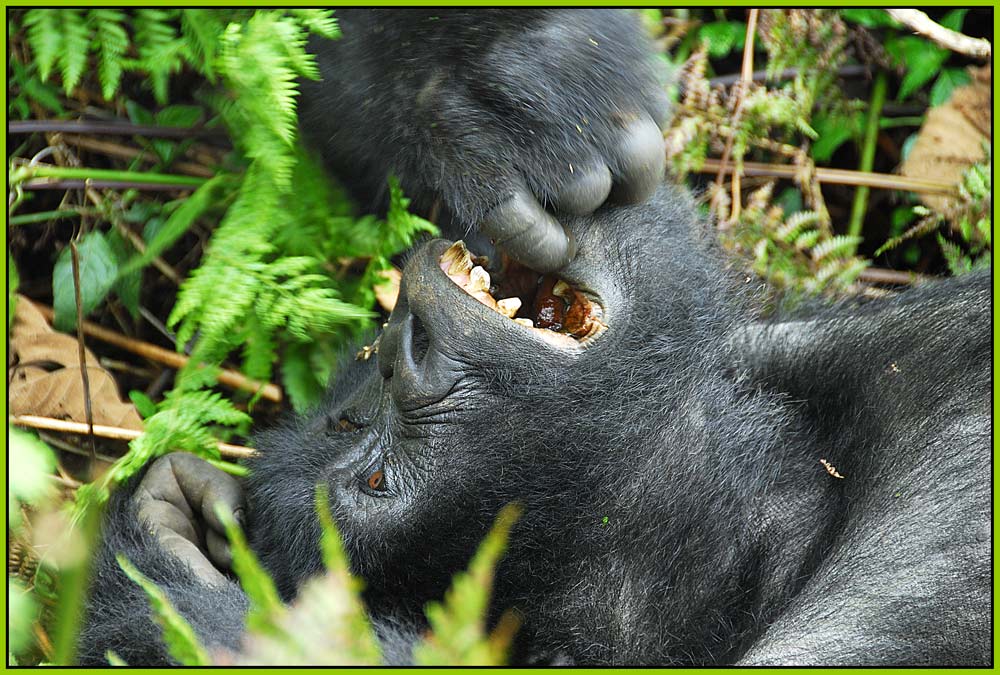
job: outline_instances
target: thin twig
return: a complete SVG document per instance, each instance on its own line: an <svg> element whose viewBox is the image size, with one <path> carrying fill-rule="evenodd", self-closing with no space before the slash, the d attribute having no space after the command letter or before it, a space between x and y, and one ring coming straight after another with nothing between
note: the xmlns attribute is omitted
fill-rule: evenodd
<svg viewBox="0 0 1000 675"><path fill-rule="evenodd" d="M983 38L972 38L961 33L947 28L935 22L925 13L916 9L886 9L885 11L894 19L936 43L954 52L975 58L985 60L990 58L992 49L989 41Z"/></svg>
<svg viewBox="0 0 1000 675"><path fill-rule="evenodd" d="M881 268L867 268L860 273L859 279L866 282L873 283L900 285L909 285L926 279L925 275L921 275L914 272L900 271Z"/></svg>
<svg viewBox="0 0 1000 675"><path fill-rule="evenodd" d="M816 167L814 173L816 180L821 183L858 186L863 185L878 189L909 191L924 194L939 194L952 196L957 194L957 186L932 180L911 178L893 174L871 173L823 167ZM743 176L769 177L794 180L798 172L797 167L780 164L771 164L747 161L743 163ZM721 170L728 174L733 171L733 167L722 168L720 159L707 158L698 172L708 174L714 174Z"/></svg>
<svg viewBox="0 0 1000 675"><path fill-rule="evenodd" d="M112 157L127 159L139 158L150 163L158 162L158 158L143 150L115 143L77 135L63 134L63 140L78 147ZM216 174L207 167L191 162L178 161L170 164L172 168L190 175L207 178L212 178Z"/></svg>
<svg viewBox="0 0 1000 675"><path fill-rule="evenodd" d="M225 138L226 134L222 129L203 127L194 127L188 128L145 125L117 122L49 120L8 121L8 134L26 134L44 132L65 132L96 135L136 135L150 137L173 138L215 137Z"/></svg>
<svg viewBox="0 0 1000 675"><path fill-rule="evenodd" d="M89 430L88 434L90 442L90 471L93 471L96 458L96 442L93 435L93 415L90 391L89 372L86 361L86 350L84 342L82 296L80 276L80 265L78 248L75 240L70 240L71 264L73 278L76 314L76 326L77 342L83 390L85 416Z"/></svg>
<svg viewBox="0 0 1000 675"><path fill-rule="evenodd" d="M88 434L88 425L81 423L38 416L22 415L8 417L9 423L17 426L76 434ZM143 431L103 425L93 425L93 435L99 437L118 440L132 440L142 435ZM217 446L222 456L237 459L248 458L256 454L256 450L252 448L219 442Z"/></svg>
<svg viewBox="0 0 1000 675"><path fill-rule="evenodd" d="M191 361L189 357L160 347L125 336L88 321L83 321L82 325L85 334L103 341L142 357L175 369L181 369ZM282 401L282 390L274 383L264 383L247 377L241 373L231 370L220 370L217 382L233 388L254 392L260 391L261 398L278 403ZM35 302L36 307L50 322L54 315L53 309Z"/></svg>

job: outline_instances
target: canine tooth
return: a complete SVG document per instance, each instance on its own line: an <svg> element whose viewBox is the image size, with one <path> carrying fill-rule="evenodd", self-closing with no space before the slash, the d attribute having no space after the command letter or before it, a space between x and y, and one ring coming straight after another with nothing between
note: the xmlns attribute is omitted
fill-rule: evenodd
<svg viewBox="0 0 1000 675"><path fill-rule="evenodd" d="M519 297L508 298L497 300L497 308L500 313L512 319L514 318L517 312L521 307L522 303Z"/></svg>
<svg viewBox="0 0 1000 675"><path fill-rule="evenodd" d="M531 319L523 318L513 318L514 322L526 327L531 328L535 327Z"/></svg>
<svg viewBox="0 0 1000 675"><path fill-rule="evenodd" d="M489 292L491 281L489 273L483 268L478 266L471 269L470 278L467 289L470 293L483 292Z"/></svg>
<svg viewBox="0 0 1000 675"><path fill-rule="evenodd" d="M441 256L440 261L443 268L447 264L446 274L455 275L466 273L472 268L472 259L470 254L463 241L459 240L450 246Z"/></svg>

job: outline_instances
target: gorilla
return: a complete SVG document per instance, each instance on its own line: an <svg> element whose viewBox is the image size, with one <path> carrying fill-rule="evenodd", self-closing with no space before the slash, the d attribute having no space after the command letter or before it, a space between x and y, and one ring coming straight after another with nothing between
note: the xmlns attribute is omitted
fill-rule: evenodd
<svg viewBox="0 0 1000 675"><path fill-rule="evenodd" d="M394 172L425 209L437 204L469 247L446 238L424 242L407 258L397 303L369 360L346 355L322 407L257 436L258 453L243 484L189 454L167 455L111 498L78 657L95 666L111 648L133 666L170 663L143 594L118 568L113 554L120 551L163 589L206 644L239 647L248 600L231 576L214 503L232 509L286 600L321 567L313 494L322 482L388 660L402 664L424 629L422 606L440 597L506 503L517 502L524 508L496 574L491 617L513 608L522 619L511 661L516 664L639 665L986 665L991 663L991 296L989 275L977 274L916 287L889 299L811 307L763 321L758 288L730 267L683 190L662 184L656 97L642 42L626 13L571 10L418 12L339 10L345 38L324 46L319 58L331 90L309 90L303 121L333 167L350 173L354 191L376 204L386 171Z"/></svg>

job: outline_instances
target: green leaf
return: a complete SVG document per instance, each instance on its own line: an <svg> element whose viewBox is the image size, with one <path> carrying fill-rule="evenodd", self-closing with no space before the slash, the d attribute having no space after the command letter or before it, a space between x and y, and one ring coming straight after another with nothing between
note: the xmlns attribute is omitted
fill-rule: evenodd
<svg viewBox="0 0 1000 675"><path fill-rule="evenodd" d="M94 44L98 52L98 76L101 86L103 98L109 102L117 92L124 68L124 58L129 46L129 38L124 27L125 15L121 10L109 8L90 9L87 17L94 30Z"/></svg>
<svg viewBox="0 0 1000 675"><path fill-rule="evenodd" d="M26 30L27 41L33 53L34 61L38 68L39 76L43 82L48 80L54 67L62 53L64 43L62 29L59 22L57 10L51 9L30 9L25 14L24 23Z"/></svg>
<svg viewBox="0 0 1000 675"><path fill-rule="evenodd" d="M16 655L24 653L33 643L33 634L32 627L38 617L38 610L37 603L27 589L17 580L9 576L8 581L7 607L8 613L8 651Z"/></svg>
<svg viewBox="0 0 1000 675"><path fill-rule="evenodd" d="M234 178L227 174L220 174L206 181L182 203L178 206L164 223L156 228L155 235L146 242L146 251L141 255L131 260L122 270L121 274L128 274L141 269L148 265L165 251L187 232L200 216L223 199L223 195L234 188Z"/></svg>
<svg viewBox="0 0 1000 675"><path fill-rule="evenodd" d="M864 116L860 110L844 114L838 114L818 115L813 121L813 125L819 137L812 146L810 152L815 161L820 163L829 161L838 148L849 140L858 140L863 136Z"/></svg>
<svg viewBox="0 0 1000 675"><path fill-rule="evenodd" d="M8 426L8 472L10 476L16 476L18 480L8 483L8 515L11 520L11 526L15 527L20 522L20 513L19 504L36 505L42 504L53 495L53 486L48 477L55 469L55 455L49 447L33 435Z"/></svg>
<svg viewBox="0 0 1000 675"><path fill-rule="evenodd" d="M746 26L742 22L730 21L718 21L702 25L698 34L700 39L707 43L710 56L714 58L721 58L727 55L735 48L742 48L745 41Z"/></svg>
<svg viewBox="0 0 1000 675"><path fill-rule="evenodd" d="M425 610L432 632L426 639L415 647L413 656L416 665L504 665L507 647L512 634L496 633L489 640L485 633L485 622L495 566L505 551L509 534L521 511L519 506L509 504L501 510L491 530L471 560L467 571L455 575L443 601L428 603Z"/></svg>
<svg viewBox="0 0 1000 675"><path fill-rule="evenodd" d="M228 511L221 504L216 506L216 514L224 525L232 550L233 567L250 602L250 608L246 618L246 627L252 631L260 631L266 634L280 633L278 622L285 610L274 582L263 567L249 546L242 531Z"/></svg>
<svg viewBox="0 0 1000 675"><path fill-rule="evenodd" d="M891 41L886 44L886 49L898 64L907 69L896 99L901 101L905 99L937 75L950 54L948 50L937 46L922 38L911 36L905 36Z"/></svg>
<svg viewBox="0 0 1000 675"><path fill-rule="evenodd" d="M929 97L929 102L931 106L938 106L947 102L956 88L966 85L971 81L971 77L965 69L961 68L946 68L940 74L931 89Z"/></svg>
<svg viewBox="0 0 1000 675"><path fill-rule="evenodd" d="M962 27L966 15L969 11L968 7L967 8L955 9L945 14L939 22L942 26L951 30L958 32L962 31Z"/></svg>
<svg viewBox="0 0 1000 675"><path fill-rule="evenodd" d="M186 666L204 666L211 665L211 661L205 648L201 643L191 626L172 604L166 593L128 561L120 552L116 557L118 564L128 577L143 589L153 610L153 618L162 629L164 642L171 656L180 664Z"/></svg>
<svg viewBox="0 0 1000 675"><path fill-rule="evenodd" d="M157 405L144 393L137 390L130 390L128 394L129 398L132 402L143 419L153 416L157 411Z"/></svg>
<svg viewBox="0 0 1000 675"><path fill-rule="evenodd" d="M142 277L140 269L126 273L123 268L136 256L135 251L132 246L117 230L112 230L107 237L107 242L113 253L119 271L112 288L119 299L134 319L139 317L139 303Z"/></svg>
<svg viewBox="0 0 1000 675"><path fill-rule="evenodd" d="M306 28L311 32L322 36L329 39L335 39L340 37L341 33L336 19L332 10L322 9L291 9L291 14Z"/></svg>
<svg viewBox="0 0 1000 675"><path fill-rule="evenodd" d="M903 26L892 18L885 10L877 9L867 9L854 8L840 10L840 14L843 19L859 24L867 28L877 28L884 27L899 28Z"/></svg>
<svg viewBox="0 0 1000 675"><path fill-rule="evenodd" d="M68 97L76 87L87 65L91 31L87 25L85 18L81 10L60 8L59 13L60 30L63 34L63 43L60 55L60 61L63 83L63 89Z"/></svg>
<svg viewBox="0 0 1000 675"><path fill-rule="evenodd" d="M80 292L83 316L88 315L102 302L114 284L118 270L115 256L103 233L99 231L93 231L81 238L77 245L79 261ZM57 329L64 331L72 330L76 325L76 309L74 279L72 268L71 250L68 245L60 254L53 271L52 281L53 289L53 301L55 313L54 324Z"/></svg>
<svg viewBox="0 0 1000 675"><path fill-rule="evenodd" d="M157 125L169 127L179 127L188 128L193 126L201 120L204 115L204 111L202 107L194 105L171 105L162 109L155 114L155 121Z"/></svg>

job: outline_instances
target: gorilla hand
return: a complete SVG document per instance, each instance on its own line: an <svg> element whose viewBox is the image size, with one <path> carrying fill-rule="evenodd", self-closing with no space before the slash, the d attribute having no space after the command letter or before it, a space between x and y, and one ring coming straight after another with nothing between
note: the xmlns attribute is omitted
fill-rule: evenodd
<svg viewBox="0 0 1000 675"><path fill-rule="evenodd" d="M233 515L237 522L242 523L245 513L245 498L241 487L236 479L194 455L177 452L157 459L145 474L133 496L140 520L149 527L152 534L163 549L188 564L201 579L213 585L221 585L226 581L221 571L231 568L231 554L224 527L215 510L219 504Z"/></svg>
<svg viewBox="0 0 1000 675"><path fill-rule="evenodd" d="M418 212L440 202L459 237L476 228L514 258L539 273L561 268L576 255L572 234L564 229L558 214L587 214L607 201L638 202L648 198L662 179L665 159L660 128L667 106L663 87L654 73L652 53L634 14L625 11L584 9L367 10L337 9L342 39L312 43L323 80L303 83L299 117L306 136L354 193L371 206L384 206L386 174L395 174Z"/></svg>

